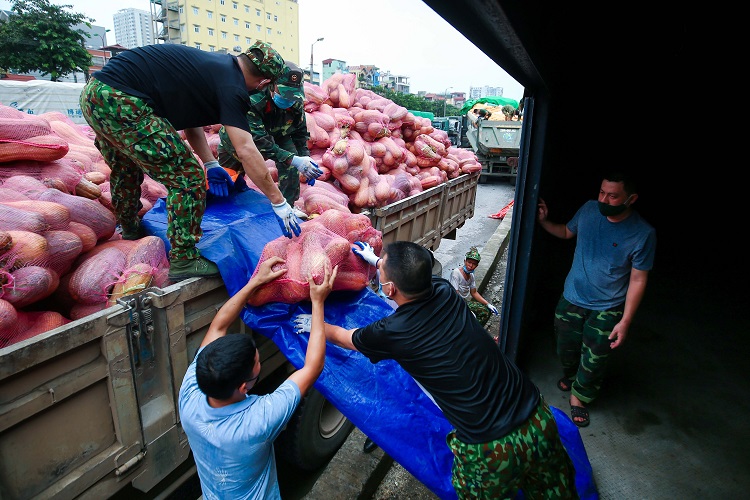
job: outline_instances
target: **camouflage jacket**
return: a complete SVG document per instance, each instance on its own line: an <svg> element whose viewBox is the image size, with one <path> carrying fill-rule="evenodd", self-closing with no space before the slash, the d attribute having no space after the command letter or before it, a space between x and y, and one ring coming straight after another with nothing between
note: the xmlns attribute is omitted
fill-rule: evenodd
<svg viewBox="0 0 750 500"><path fill-rule="evenodd" d="M269 92L258 92L250 94L251 108L247 114L248 122L254 141L264 159L271 159L280 163L288 163L294 154L279 147L276 142L282 137L289 135L297 149L297 156L309 156L308 141L310 136L307 127L303 101L297 101L291 108L284 110L274 105ZM236 156L232 145L224 127L219 130L220 140L219 150L224 150Z"/></svg>

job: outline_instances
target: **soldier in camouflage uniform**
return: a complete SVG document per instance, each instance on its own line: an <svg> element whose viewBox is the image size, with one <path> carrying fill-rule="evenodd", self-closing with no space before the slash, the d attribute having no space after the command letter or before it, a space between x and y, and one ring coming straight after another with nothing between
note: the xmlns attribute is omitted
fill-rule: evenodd
<svg viewBox="0 0 750 500"><path fill-rule="evenodd" d="M263 91L250 93L251 108L247 115L248 123L256 145L265 159L274 160L278 171L279 187L287 202L293 206L300 194L300 174L304 174L310 186L322 172L311 158L307 143L309 138L304 107L303 72L296 64L286 61L283 75L279 79L276 91ZM224 127L219 132L221 140L218 149L219 162L223 167L236 171L242 169L234 150ZM305 219L308 215L294 207L295 214Z"/></svg>
<svg viewBox="0 0 750 500"><path fill-rule="evenodd" d="M218 267L200 255L196 245L202 236L201 223L206 204L207 178L209 192L221 197L248 188L243 182L235 185L214 158L202 127L220 123L225 126L244 171L270 200L283 233L291 238L291 231L298 235L300 222L272 179L261 154L254 145L245 115L250 108L248 92L272 87L284 69L284 61L276 51L264 42L257 42L240 56L206 52L177 44L163 44L140 47L121 53L93 75L82 92L80 102L84 117L96 135L95 144L111 169L112 202L124 239L137 239L145 235L139 219L141 185L145 174L166 186L170 267L169 276L172 280L204 276L219 276ZM183 130L190 147L181 138L177 130ZM199 157L209 172L204 171L195 155Z"/></svg>

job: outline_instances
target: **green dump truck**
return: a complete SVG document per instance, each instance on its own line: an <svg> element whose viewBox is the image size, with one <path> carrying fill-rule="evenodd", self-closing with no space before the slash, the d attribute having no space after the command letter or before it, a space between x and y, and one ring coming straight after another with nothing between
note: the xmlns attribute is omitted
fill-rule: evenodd
<svg viewBox="0 0 750 500"><path fill-rule="evenodd" d="M523 121L490 120L478 119L472 112L467 113L469 125L466 136L472 149L482 166L480 182L484 182L489 179L506 179L515 186L518 168L518 159L520 148L521 133Z"/></svg>

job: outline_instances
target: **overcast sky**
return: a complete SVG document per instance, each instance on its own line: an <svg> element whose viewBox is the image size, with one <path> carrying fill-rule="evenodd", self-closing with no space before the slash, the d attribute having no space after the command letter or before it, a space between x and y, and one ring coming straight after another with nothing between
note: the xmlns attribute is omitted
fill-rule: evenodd
<svg viewBox="0 0 750 500"><path fill-rule="evenodd" d="M299 8L301 61L294 61L309 70L311 45L318 38L325 38L314 46L315 71L321 72L321 62L325 59L340 59L351 65L374 65L385 71L408 77L412 94L421 91L443 94L447 89L468 93L470 86L485 86L504 87L504 96L520 101L523 95L523 87L443 19L420 0L298 0ZM118 10L130 7L150 11L150 0L50 0L55 5L73 5L73 11L95 19L94 24L111 30L107 37L107 43L115 43L113 16ZM10 0L0 0L0 9L10 10Z"/></svg>

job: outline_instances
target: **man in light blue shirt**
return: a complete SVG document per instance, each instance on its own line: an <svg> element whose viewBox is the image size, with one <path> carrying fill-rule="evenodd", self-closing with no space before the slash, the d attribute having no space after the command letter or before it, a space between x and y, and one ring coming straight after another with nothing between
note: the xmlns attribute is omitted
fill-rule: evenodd
<svg viewBox="0 0 750 500"><path fill-rule="evenodd" d="M591 200L584 204L567 224L553 223L547 219L548 209L543 199L539 200L537 219L542 227L551 234L562 239L577 238L572 267L565 281L563 293L556 308L554 325L557 339L557 352L563 368L563 376L558 382L558 389L570 392L571 418L580 428L589 425L589 412L585 406L596 398L600 390L611 351L623 344L628 333L630 325L644 295L649 272L653 267L656 243L655 229L631 208L638 196L634 183L623 173L614 173L604 176L597 201Z"/></svg>
<svg viewBox="0 0 750 500"><path fill-rule="evenodd" d="M262 367L252 334L227 334L228 328L237 318L253 292L259 287L283 275L287 269L272 270L273 266L285 263L280 257L273 257L260 264L258 270L243 288L223 305L213 320L193 362L189 365L179 392L179 409L181 422L194 456L204 499L280 499L273 446L273 442L284 428L304 396L323 370L325 355L325 338L323 328L324 301L332 289L338 269L327 270L322 283L317 285L309 278L312 313L310 336L304 366L293 373L271 394L261 396L248 393L258 381Z"/></svg>

